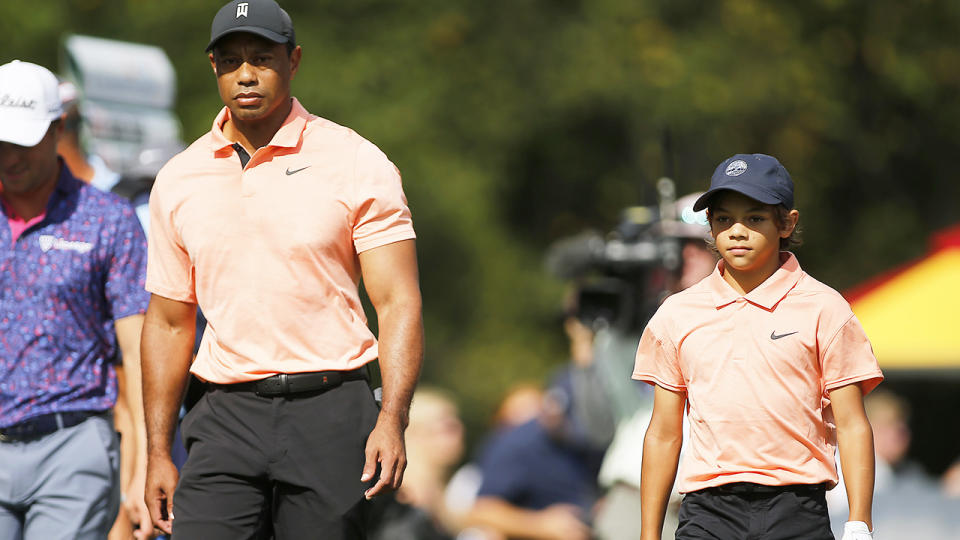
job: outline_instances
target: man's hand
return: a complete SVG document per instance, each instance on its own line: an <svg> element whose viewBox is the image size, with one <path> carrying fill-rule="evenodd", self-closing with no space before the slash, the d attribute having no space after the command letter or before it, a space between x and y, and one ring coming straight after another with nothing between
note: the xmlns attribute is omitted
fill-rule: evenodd
<svg viewBox="0 0 960 540"><path fill-rule="evenodd" d="M368 437L365 452L366 459L361 478L362 483L369 481L374 477L378 463L380 467L380 476L376 484L365 492L365 496L368 500L377 495L396 490L401 485L406 464L406 457L404 439L404 425L400 420L381 412L376 425Z"/></svg>
<svg viewBox="0 0 960 540"><path fill-rule="evenodd" d="M173 512L173 497L179 474L175 466L169 456L161 457L152 456L148 459L147 474L144 501L149 511L149 515L154 525L166 534L172 534Z"/></svg>
<svg viewBox="0 0 960 540"><path fill-rule="evenodd" d="M842 540L872 540L873 536L866 523L861 521L850 521L845 523L844 527L844 531L842 536Z"/></svg>

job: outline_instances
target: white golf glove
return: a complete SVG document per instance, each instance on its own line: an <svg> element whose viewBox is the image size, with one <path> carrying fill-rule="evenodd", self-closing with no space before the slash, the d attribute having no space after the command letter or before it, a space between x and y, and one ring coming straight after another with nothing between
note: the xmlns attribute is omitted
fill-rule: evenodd
<svg viewBox="0 0 960 540"><path fill-rule="evenodd" d="M845 523L842 540L872 540L873 536L866 523L861 521L851 521Z"/></svg>

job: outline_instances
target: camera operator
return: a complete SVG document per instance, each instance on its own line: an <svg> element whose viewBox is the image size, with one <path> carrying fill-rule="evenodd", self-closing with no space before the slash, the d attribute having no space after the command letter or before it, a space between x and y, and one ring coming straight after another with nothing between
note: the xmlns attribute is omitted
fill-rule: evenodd
<svg viewBox="0 0 960 540"><path fill-rule="evenodd" d="M599 476L600 486L606 490L604 501L595 520L595 535L603 540L623 540L640 538L637 511L639 507L640 461L636 455L637 441L642 441L652 410L653 390L623 376L631 371L639 335L649 315L665 297L686 288L712 273L718 257L705 243L709 230L704 212L693 212L692 206L701 193L693 193L661 208L661 218L650 226L649 236L673 247L679 254L679 262L674 269L668 268L669 257L664 254L661 266L639 275L647 282L636 285L643 293L634 303L641 308L635 311L633 325L602 325L597 330L593 345L595 370L602 384L581 387L585 391L601 394L592 398L586 395L579 396L575 402L595 407L605 405L609 410L580 410L585 419L602 418L605 413L612 415L615 428L609 431L603 422L585 420L582 424L593 428L592 439L599 441L605 437L609 445Z"/></svg>

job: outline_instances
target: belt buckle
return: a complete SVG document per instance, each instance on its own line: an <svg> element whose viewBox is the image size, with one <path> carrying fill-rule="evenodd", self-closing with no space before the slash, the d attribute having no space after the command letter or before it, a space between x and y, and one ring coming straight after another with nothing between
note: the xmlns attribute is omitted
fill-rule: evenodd
<svg viewBox="0 0 960 540"><path fill-rule="evenodd" d="M287 374L281 373L256 382L255 391L256 395L263 397L274 397L279 395L283 395L289 392L289 382Z"/></svg>
<svg viewBox="0 0 960 540"><path fill-rule="evenodd" d="M9 442L13 440L13 439L6 434L6 430L0 429L0 442Z"/></svg>

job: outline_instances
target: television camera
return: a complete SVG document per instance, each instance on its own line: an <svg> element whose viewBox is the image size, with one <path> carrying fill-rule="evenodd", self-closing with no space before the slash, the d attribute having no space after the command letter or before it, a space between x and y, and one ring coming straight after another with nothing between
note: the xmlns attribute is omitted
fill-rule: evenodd
<svg viewBox="0 0 960 540"><path fill-rule="evenodd" d="M671 284L681 268L682 239L702 236L706 225L705 217L689 208L678 208L674 182L667 177L657 181L658 204L651 206L633 206L622 210L621 220L614 230L606 234L590 230L557 241L547 250L546 263L547 270L558 278L570 280L576 285L575 297L566 314L575 316L595 331L610 328L625 333L639 332L662 300L670 291Z"/></svg>

